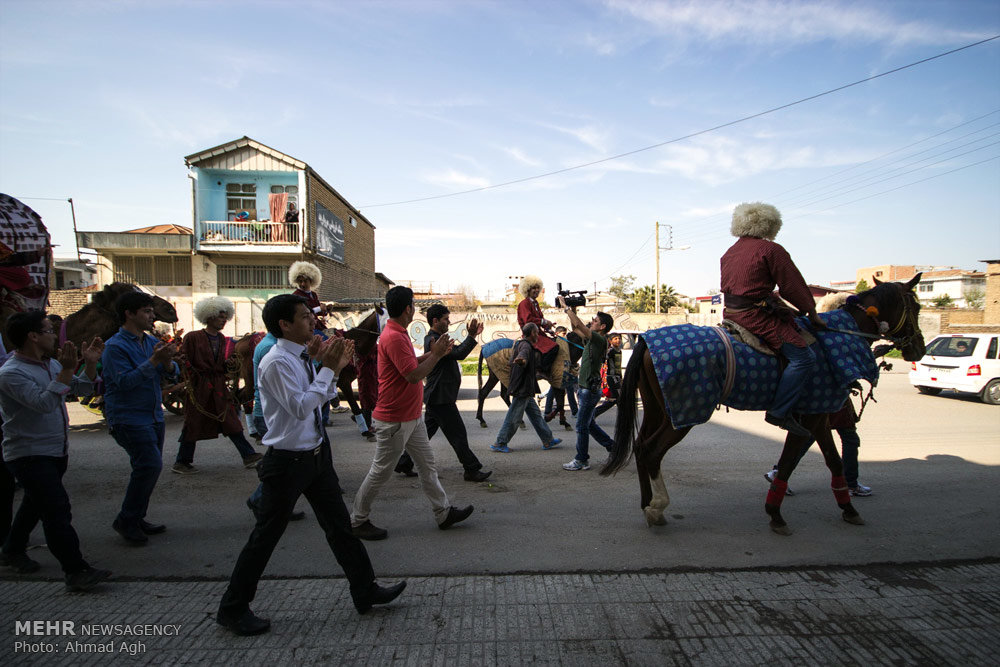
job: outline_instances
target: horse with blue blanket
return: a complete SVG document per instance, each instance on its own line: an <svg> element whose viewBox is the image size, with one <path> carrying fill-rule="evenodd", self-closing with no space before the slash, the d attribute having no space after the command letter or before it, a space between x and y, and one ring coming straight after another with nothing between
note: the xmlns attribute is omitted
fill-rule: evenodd
<svg viewBox="0 0 1000 667"><path fill-rule="evenodd" d="M781 374L779 358L760 353L729 335L722 327L699 327L685 324L648 331L634 350L623 379L612 453L600 474L608 476L623 468L634 453L640 485L641 508L649 525L665 525L663 514L670 501L659 464L667 450L681 441L693 426L707 422L718 404L744 410L767 410ZM834 496L845 520L853 524L865 523L852 505L843 477L843 464L832 438L827 416L839 410L849 395L851 384L863 379L875 387L879 372L870 345L875 340L888 339L907 361L919 360L924 354L924 341L918 323L919 303L912 289L920 280L920 273L907 283L876 283L876 287L850 298L843 308L819 315L830 329L815 332L816 341L812 346L819 362L817 370L800 395L794 410L819 446L833 478ZM777 477L785 486L794 468L798 452L809 438L788 433L779 462ZM772 530L780 534L791 534L779 510L783 496L771 487L765 505ZM635 433L637 390L642 399L644 411L639 433ZM799 319L800 328L809 329L806 319Z"/></svg>

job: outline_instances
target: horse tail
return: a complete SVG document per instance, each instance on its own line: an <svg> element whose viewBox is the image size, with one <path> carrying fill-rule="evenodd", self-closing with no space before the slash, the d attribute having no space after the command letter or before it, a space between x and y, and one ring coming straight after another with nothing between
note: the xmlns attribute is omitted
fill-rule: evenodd
<svg viewBox="0 0 1000 667"><path fill-rule="evenodd" d="M638 342L634 347L621 384L617 408L617 416L614 437L614 446L608 459L600 474L605 476L613 474L622 469L628 462L635 443L635 424L637 416L637 390L647 348L644 338L640 337Z"/></svg>

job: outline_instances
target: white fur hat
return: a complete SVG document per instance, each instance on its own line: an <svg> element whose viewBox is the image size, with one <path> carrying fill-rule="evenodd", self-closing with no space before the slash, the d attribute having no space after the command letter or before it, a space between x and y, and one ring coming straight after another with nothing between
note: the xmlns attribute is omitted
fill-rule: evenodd
<svg viewBox="0 0 1000 667"><path fill-rule="evenodd" d="M526 275L521 280L518 288L520 293L523 297L527 297L529 290L536 286L540 288L543 287L543 281L538 277L534 275Z"/></svg>
<svg viewBox="0 0 1000 667"><path fill-rule="evenodd" d="M228 298L221 296L213 296L201 300L196 303L193 309L193 313L198 322L205 324L208 318L212 317L222 312L226 313L227 319L231 319L235 313L235 308L233 302Z"/></svg>
<svg viewBox="0 0 1000 667"><path fill-rule="evenodd" d="M738 237L753 237L774 240L782 225L781 214L774 206L760 202L742 203L734 209L732 218L731 231L732 235Z"/></svg>
<svg viewBox="0 0 1000 667"><path fill-rule="evenodd" d="M289 282L294 287L298 287L296 279L300 276L306 276L311 282L311 289L316 290L322 282L322 276L318 267L310 262L302 261L296 261L291 266L289 270Z"/></svg>
<svg viewBox="0 0 1000 667"><path fill-rule="evenodd" d="M823 296L817 303L817 312L830 312L842 308L851 294L847 292L835 292Z"/></svg>

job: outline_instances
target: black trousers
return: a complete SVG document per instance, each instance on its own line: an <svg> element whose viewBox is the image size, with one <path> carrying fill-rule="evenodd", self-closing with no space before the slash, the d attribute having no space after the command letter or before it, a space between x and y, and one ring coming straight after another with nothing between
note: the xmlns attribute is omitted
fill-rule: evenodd
<svg viewBox="0 0 1000 667"><path fill-rule="evenodd" d="M71 524L71 504L61 479L67 470L68 457L28 456L12 460L6 464L24 489L24 496L20 507L12 523L3 548L5 555L25 554L30 534L41 520L48 548L59 561L65 574L73 574L87 568L88 564L81 555L78 536Z"/></svg>
<svg viewBox="0 0 1000 667"><path fill-rule="evenodd" d="M269 448L257 468L262 490L259 511L260 518L238 558L220 605L220 614L236 618L248 609L255 596L259 580L276 546L284 532L299 496L305 495L336 559L347 577L354 601L365 601L374 585L374 573L365 545L352 533L349 513L344 503L338 478L332 464L329 442L325 441L316 451L294 452Z"/></svg>
<svg viewBox="0 0 1000 667"><path fill-rule="evenodd" d="M425 412L425 422L429 440L440 429L450 444L466 472L476 472L483 467L481 463L471 450L469 445L467 431L461 415L455 403L445 404L427 404ZM404 450L395 468L400 469L412 470L414 465L408 453Z"/></svg>

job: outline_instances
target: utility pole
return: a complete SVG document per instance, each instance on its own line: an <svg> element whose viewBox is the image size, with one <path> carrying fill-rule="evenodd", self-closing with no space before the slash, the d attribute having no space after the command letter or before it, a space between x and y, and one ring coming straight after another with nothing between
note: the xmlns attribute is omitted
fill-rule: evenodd
<svg viewBox="0 0 1000 667"><path fill-rule="evenodd" d="M660 311L660 291L661 287L660 270L660 250L672 250L672 226L669 224L662 224L656 221L655 226L656 266L655 303L654 312L658 314ZM668 243L667 247L660 248L660 238L659 231L661 226L666 227L668 231Z"/></svg>
<svg viewBox="0 0 1000 667"><path fill-rule="evenodd" d="M68 203L70 204L73 223L74 239L74 244L76 248L78 261L82 264L81 256L77 236L77 226L75 214L75 208L72 197L67 199Z"/></svg>
<svg viewBox="0 0 1000 667"><path fill-rule="evenodd" d="M661 289L660 268L660 251L685 250L690 249L690 245L681 246L677 248L673 248L672 229L672 225L655 222L656 268L655 301L654 313L660 313L660 293ZM666 247L660 247L660 239L659 230L661 226L666 227L668 231L667 236L668 243Z"/></svg>

